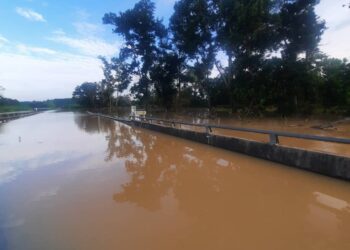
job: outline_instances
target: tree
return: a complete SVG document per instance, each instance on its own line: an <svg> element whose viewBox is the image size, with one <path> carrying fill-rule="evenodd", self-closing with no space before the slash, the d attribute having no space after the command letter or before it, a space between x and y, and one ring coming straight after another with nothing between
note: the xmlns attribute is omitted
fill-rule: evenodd
<svg viewBox="0 0 350 250"><path fill-rule="evenodd" d="M147 104L152 96L164 107L170 109L174 102L177 108L181 100L187 105L203 106L205 100L210 108L213 104L222 105L230 103L232 110L253 114L268 110L277 110L282 114L308 112L319 105L344 106L349 105L350 93L348 86L349 64L320 56L318 47L326 24L316 15L315 8L320 0L178 0L174 7L174 12L170 19L168 30L154 15L154 3L150 0L141 0L132 8L119 14L109 13L104 15L103 23L113 25L113 32L124 37L124 44L118 56L109 61L103 61L105 78L101 83L102 94L106 90L106 97L100 99L111 100L116 89L117 94L127 88L133 80L131 91L140 104ZM212 78L214 66L219 73L219 78ZM331 94L327 101L327 93Z"/></svg>
<svg viewBox="0 0 350 250"><path fill-rule="evenodd" d="M316 96L315 88L320 78L317 76L316 59L319 54L318 46L325 28L325 23L319 19L315 12L315 7L319 2L319 0L289 0L287 1L282 1L281 7L279 13L280 21L278 29L279 37L279 47L282 57L280 67L276 72L275 79L279 81L280 88L285 90L280 92L280 102L279 110L285 112L302 112L302 109L311 110L311 104Z"/></svg>
<svg viewBox="0 0 350 250"><path fill-rule="evenodd" d="M3 98L3 94L1 93L6 89L0 85L0 98Z"/></svg>
<svg viewBox="0 0 350 250"><path fill-rule="evenodd" d="M116 80L115 84L115 88L117 95L117 99L119 95L119 94L126 90L129 86L132 81L132 76L129 72L132 70L130 68L131 66L123 61L123 59L118 56L117 57L113 57L111 60L111 68L113 69L114 75L115 80Z"/></svg>
<svg viewBox="0 0 350 250"><path fill-rule="evenodd" d="M320 20L315 11L315 7L319 2L319 0L290 0L284 2L280 13L281 21L281 25L279 30L281 38L281 42L282 54L285 59L293 62L297 61L299 55L304 53L307 60L311 60L318 51L318 45L321 39L321 37L325 29L325 22Z"/></svg>
<svg viewBox="0 0 350 250"><path fill-rule="evenodd" d="M104 105L109 107L109 111L111 112L112 106L114 102L114 93L116 92L118 98L119 93L124 91L129 85L131 81L131 75L129 74L130 70L127 68L127 64L122 61L119 57L113 57L110 63L105 57L99 57L103 64L104 79L101 81L100 86L101 101L102 101Z"/></svg>
<svg viewBox="0 0 350 250"><path fill-rule="evenodd" d="M180 54L185 56L187 58L186 62L190 65L186 67L191 69L190 71L197 85L206 96L210 107L209 79L215 58L215 41L213 36L214 30L214 18L212 2L205 0L181 0L175 3L175 11L170 20L170 26L173 36L173 40Z"/></svg>
<svg viewBox="0 0 350 250"><path fill-rule="evenodd" d="M104 78L101 82L100 87L101 101L103 102L104 106L108 106L109 107L109 111L110 113L112 108L113 102L113 95L115 91L116 78L115 77L112 73L112 65L108 62L106 58L102 57L99 57L103 64L103 70Z"/></svg>
<svg viewBox="0 0 350 250"><path fill-rule="evenodd" d="M125 95L123 96L118 96L116 99L116 100L118 107L126 107L131 106L131 101L129 97L130 96Z"/></svg>
<svg viewBox="0 0 350 250"><path fill-rule="evenodd" d="M323 80L320 90L322 104L327 108L334 107L345 107L350 110L349 106L350 104L350 65L347 60L343 60L331 58L324 58L321 62L320 68Z"/></svg>
<svg viewBox="0 0 350 250"><path fill-rule="evenodd" d="M149 98L151 85L150 72L156 52L157 52L159 44L166 35L166 29L159 19L154 18L154 14L155 6L153 2L149 0L140 0L133 8L118 14L111 13L105 14L103 20L104 24L109 24L114 25L114 32L122 36L125 40L124 46L121 50L120 58L126 63L128 63L128 70L130 75L136 76L135 79L138 78L137 82L131 89L131 90L139 101L147 105Z"/></svg>
<svg viewBox="0 0 350 250"><path fill-rule="evenodd" d="M155 89L157 96L161 103L163 107L165 107L168 111L172 106L174 101L174 97L176 93L175 82L177 78L178 72L178 67L180 60L175 53L168 53L164 52L164 53L160 55L155 63L152 68L150 75L152 82L154 82Z"/></svg>
<svg viewBox="0 0 350 250"><path fill-rule="evenodd" d="M276 27L277 18L275 1L267 0L213 0L215 4L217 25L217 41L221 48L225 53L227 57L227 67L222 67L220 62L216 62L216 66L221 76L226 84L231 90L231 104L232 108L239 103L245 106L250 106L259 101L254 97L255 80L261 68L267 53L275 49L278 41Z"/></svg>
<svg viewBox="0 0 350 250"><path fill-rule="evenodd" d="M100 93L100 86L96 83L88 82L78 85L75 89L73 93L73 99L77 101L77 103L84 107L91 108L97 108L100 104L100 97L99 99Z"/></svg>

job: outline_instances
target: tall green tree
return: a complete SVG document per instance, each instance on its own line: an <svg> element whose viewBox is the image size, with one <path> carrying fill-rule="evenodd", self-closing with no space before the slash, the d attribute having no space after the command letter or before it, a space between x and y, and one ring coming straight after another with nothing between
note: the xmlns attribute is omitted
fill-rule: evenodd
<svg viewBox="0 0 350 250"><path fill-rule="evenodd" d="M133 70L130 69L131 66L127 63L119 56L111 58L111 67L114 73L114 77L116 81L115 86L115 90L117 94L117 99L121 93L127 89L132 81L132 74L129 73Z"/></svg>
<svg viewBox="0 0 350 250"><path fill-rule="evenodd" d="M217 41L227 57L227 67L222 67L219 62L216 63L218 70L227 86L231 89L232 94L231 101L231 105L241 103L244 105L250 105L257 101L254 94L251 90L256 88L254 86L257 73L260 71L267 52L272 51L276 48L277 42L277 33L276 29L277 15L275 9L276 5L275 1L269 0L213 0L216 6L217 34Z"/></svg>
<svg viewBox="0 0 350 250"><path fill-rule="evenodd" d="M321 73L323 77L323 81L321 87L320 86L321 101L324 107L344 107L350 111L350 65L347 60L343 60L331 58L326 58L321 61L320 65L321 69Z"/></svg>
<svg viewBox="0 0 350 250"><path fill-rule="evenodd" d="M110 113L113 105L114 99L114 97L113 97L116 87L116 82L117 80L112 71L112 64L108 62L106 58L104 57L99 57L103 64L102 70L103 69L104 78L101 82L100 84L100 88L101 100L105 106L109 107L109 111Z"/></svg>
<svg viewBox="0 0 350 250"><path fill-rule="evenodd" d="M2 92L6 89L0 85L0 98L3 98L3 93Z"/></svg>
<svg viewBox="0 0 350 250"><path fill-rule="evenodd" d="M161 105L168 110L173 106L174 102L174 98L176 95L177 90L176 89L176 81L178 78L178 66L181 62L176 53L170 53L165 52L158 57L152 68L150 76L155 88L156 93L157 97L160 101Z"/></svg>
<svg viewBox="0 0 350 250"><path fill-rule="evenodd" d="M181 0L176 3L174 9L175 11L170 20L170 28L172 32L174 44L175 44L180 54L185 56L187 59L186 61L190 68L190 72L193 76L194 81L206 96L210 108L210 90L209 86L210 80L209 78L214 64L216 52L216 46L214 38L214 33L215 29L214 24L215 19L212 1L202 0Z"/></svg>
<svg viewBox="0 0 350 250"><path fill-rule="evenodd" d="M73 93L73 100L74 100L79 104L84 107L91 108L96 108L100 106L100 87L98 83L88 82L78 85L75 89Z"/></svg>
<svg viewBox="0 0 350 250"><path fill-rule="evenodd" d="M124 47L121 50L121 57L125 62L129 63L129 73L137 77L137 83L130 89L132 91L140 102L147 105L150 95L151 82L150 77L150 72L156 52L157 52L159 44L166 35L166 30L161 21L154 16L155 4L149 0L140 0L133 8L119 14L111 13L106 14L103 18L104 24L110 24L114 26L113 31L123 37L125 41Z"/></svg>
<svg viewBox="0 0 350 250"><path fill-rule="evenodd" d="M101 88L105 89L109 82L114 82L114 88L106 88L108 93L115 90L122 91L134 80L131 91L140 103L147 104L150 97L156 97L159 103L169 110L174 103L177 108L181 95L186 99L186 105L203 105L203 99L210 107L212 102L222 105L229 100L233 110L245 110L261 111L267 108L286 114L292 112L303 112L314 109L317 105L338 107L348 105L349 91L347 78L349 74L347 62L320 57L319 44L326 25L316 14L315 7L320 0L178 0L174 7L174 12L170 19L169 28L165 28L161 21L154 16L154 3L150 0L140 0L133 8L118 14L109 13L104 16L103 22L114 26L113 31L124 38L124 44L118 57L113 58L111 62L105 61L105 78ZM213 67L218 70L220 78L211 78Z"/></svg>
<svg viewBox="0 0 350 250"><path fill-rule="evenodd" d="M319 0L289 0L287 1L282 1L281 8L279 12L280 22L278 30L280 39L279 48L283 59L279 68L276 73L275 77L278 81L278 83L284 91L278 92L280 102L279 110L282 112L304 112L301 110L312 110L311 103L314 102L316 85L320 83L317 74L317 69L314 65L319 54L319 44L322 35L325 29L325 25L324 21L320 20L315 11L315 7L319 2Z"/></svg>
<svg viewBox="0 0 350 250"><path fill-rule="evenodd" d="M281 43L282 55L286 60L294 62L298 60L298 57L303 53L306 59L311 61L318 51L318 46L325 28L325 22L321 20L316 14L315 7L321 1L317 0L290 0L288 1L284 1L280 14L281 23L279 31L281 38Z"/></svg>
<svg viewBox="0 0 350 250"><path fill-rule="evenodd" d="M109 61L103 57L99 57L103 64L103 68L104 78L100 83L101 92L100 90L101 98L102 103L103 101L104 106L109 107L110 113L115 100L114 95L116 91L117 97L118 97L120 93L127 89L132 80L129 68L128 69L128 64L123 62L119 57L114 57Z"/></svg>

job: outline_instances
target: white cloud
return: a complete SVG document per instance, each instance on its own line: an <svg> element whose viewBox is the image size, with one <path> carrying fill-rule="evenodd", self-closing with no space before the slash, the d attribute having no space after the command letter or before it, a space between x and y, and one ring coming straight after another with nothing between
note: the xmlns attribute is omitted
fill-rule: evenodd
<svg viewBox="0 0 350 250"><path fill-rule="evenodd" d="M0 43L7 43L10 41L4 37L5 36L0 35Z"/></svg>
<svg viewBox="0 0 350 250"><path fill-rule="evenodd" d="M342 58L346 58L350 59L350 8L341 7L344 1L324 0L317 6L316 11L320 18L325 20L327 28L323 36L320 46L321 51L333 57Z"/></svg>
<svg viewBox="0 0 350 250"><path fill-rule="evenodd" d="M46 22L42 14L41 16L41 14L34 11L30 9L20 8L22 7L17 7L16 10L17 14L18 14L23 17L32 21L45 22Z"/></svg>
<svg viewBox="0 0 350 250"><path fill-rule="evenodd" d="M66 34L62 29L58 29L54 31L53 30L52 34L60 36L62 36Z"/></svg>
<svg viewBox="0 0 350 250"><path fill-rule="evenodd" d="M81 36L92 37L101 34L104 30L101 25L97 25L92 23L86 22L75 22L77 23L73 23L73 25L75 28L78 34L83 35Z"/></svg>
<svg viewBox="0 0 350 250"><path fill-rule="evenodd" d="M84 55L97 57L98 56L103 56L110 57L116 54L120 47L120 42L107 42L101 38L105 31L103 26L92 23L85 21L81 21L73 23L76 31L76 35L74 36L66 34L63 30L60 29L53 32L53 36L49 37L48 39L57 43L65 45L75 50L79 53Z"/></svg>
<svg viewBox="0 0 350 250"><path fill-rule="evenodd" d="M75 14L77 19L83 21L87 20L91 16L89 12L84 9L78 8L80 9L77 9Z"/></svg>
<svg viewBox="0 0 350 250"><path fill-rule="evenodd" d="M33 47L22 44L18 44L20 45L17 45L17 48L20 53L26 54L35 53L40 54L53 55L57 53L56 51L47 48L37 47Z"/></svg>
<svg viewBox="0 0 350 250"><path fill-rule="evenodd" d="M118 42L110 43L107 42L101 39L91 36L92 37L77 38L68 36L63 34L59 35L55 34L57 35L48 39L57 43L63 44L74 49L77 49L81 54L89 56L95 56L95 57L100 55L110 57L116 54L116 53L119 49L120 45Z"/></svg>
<svg viewBox="0 0 350 250"><path fill-rule="evenodd" d="M0 35L0 48L1 48L5 45L9 43L9 40L4 37L5 36Z"/></svg>
<svg viewBox="0 0 350 250"><path fill-rule="evenodd" d="M99 60L95 58L83 56L78 56L71 54L56 52L54 55L49 53L44 56L37 54L21 54L17 52L7 53L0 52L0 66L1 64L0 79L1 84L6 90L4 95L10 98L15 98L21 100L43 100L53 98L61 98L70 97L76 85L86 81L97 81L101 80L103 76L101 68L101 64ZM41 48L27 47L32 52L38 52L38 48L41 54Z"/></svg>
<svg viewBox="0 0 350 250"><path fill-rule="evenodd" d="M0 83L7 90L3 94L7 97L22 100L44 100L54 98L60 98L71 97L72 92L77 85L87 81L100 81L103 77L101 61L96 57L100 55L108 57L115 55L118 51L120 46L119 42L109 42L101 38L103 34L103 28L97 25L86 22L78 22L74 24L77 32L74 36L67 33L61 29L55 30L47 40L67 46L66 50L52 50L54 49L38 46L33 46L22 43L14 43L10 42L4 37L0 36L0 48L3 43L5 49L0 50Z"/></svg>

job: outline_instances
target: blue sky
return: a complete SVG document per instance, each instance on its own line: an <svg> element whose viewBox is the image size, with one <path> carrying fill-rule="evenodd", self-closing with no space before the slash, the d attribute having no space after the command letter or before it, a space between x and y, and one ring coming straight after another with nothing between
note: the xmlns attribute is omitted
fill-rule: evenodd
<svg viewBox="0 0 350 250"><path fill-rule="evenodd" d="M23 100L43 100L51 98L57 98L70 97L75 86L85 81L99 81L102 77L101 65L97 57L98 55L111 56L116 53L122 42L116 35L111 32L112 26L102 25L102 18L105 12L120 12L132 7L137 1L133 0L16 0L0 0L0 85L6 88L3 94L7 97ZM327 21L328 29L324 35L321 44L321 50L332 56L342 58L350 58L350 16L350 10L341 6L346 0L321 0L321 4L317 8L318 15ZM174 0L155 0L157 17L163 18L166 23L173 10Z"/></svg>

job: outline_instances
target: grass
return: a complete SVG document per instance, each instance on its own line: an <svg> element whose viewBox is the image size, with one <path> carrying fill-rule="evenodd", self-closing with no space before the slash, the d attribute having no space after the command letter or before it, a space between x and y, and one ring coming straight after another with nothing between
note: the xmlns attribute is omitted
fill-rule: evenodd
<svg viewBox="0 0 350 250"><path fill-rule="evenodd" d="M8 112L25 111L30 110L32 109L28 106L24 105L0 105L0 113Z"/></svg>

